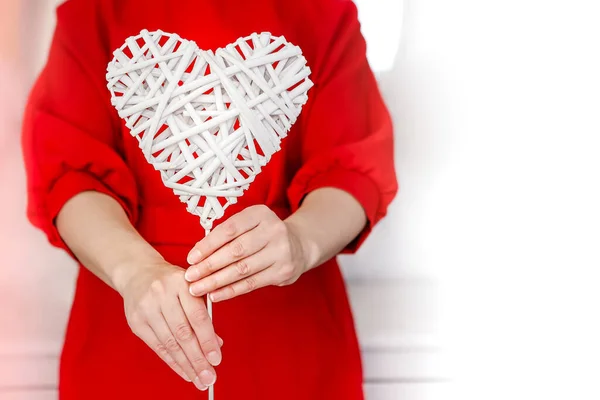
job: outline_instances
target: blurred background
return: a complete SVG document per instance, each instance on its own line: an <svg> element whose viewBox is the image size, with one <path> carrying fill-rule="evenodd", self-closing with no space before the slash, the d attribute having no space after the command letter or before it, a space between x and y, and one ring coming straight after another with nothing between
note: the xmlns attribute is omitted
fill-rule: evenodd
<svg viewBox="0 0 600 400"><path fill-rule="evenodd" d="M367 400L476 399L598 399L600 363L600 175L600 5L597 1L509 0L501 2L469 0L356 0L368 49L368 54L396 126L396 166L402 189L389 214L357 255L342 258L363 352ZM4 0L0 1L0 254L0 400L47 400L56 398L57 362L73 290L75 265L65 254L50 247L41 233L30 227L25 218L25 184L19 144L20 121L27 92L44 62L53 27L55 0Z"/></svg>

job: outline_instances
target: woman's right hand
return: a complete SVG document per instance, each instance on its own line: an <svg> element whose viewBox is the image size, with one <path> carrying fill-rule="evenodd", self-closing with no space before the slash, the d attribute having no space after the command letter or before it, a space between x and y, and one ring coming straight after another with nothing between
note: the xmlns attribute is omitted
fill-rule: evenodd
<svg viewBox="0 0 600 400"><path fill-rule="evenodd" d="M157 260L140 268L130 266L124 269L129 271L128 276L123 285L116 288L124 300L126 318L131 329L141 339L182 378L195 384L198 389L205 390L217 380L214 367L221 362L221 350L222 340L216 335L204 301L191 295L187 283L184 278L184 269L170 264L163 260Z"/></svg>

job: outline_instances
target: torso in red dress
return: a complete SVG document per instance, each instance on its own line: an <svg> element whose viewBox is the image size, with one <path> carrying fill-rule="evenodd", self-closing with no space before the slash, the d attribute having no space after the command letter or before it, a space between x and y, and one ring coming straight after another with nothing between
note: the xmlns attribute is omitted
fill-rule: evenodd
<svg viewBox="0 0 600 400"><path fill-rule="evenodd" d="M391 124L365 57L365 45L358 28L355 5L347 1L323 0L288 2L272 0L242 1L173 1L123 0L101 1L70 0L59 8L57 28L48 63L32 93L25 122L23 142L28 175L29 195L28 215L32 222L46 232L52 244L66 248L52 222L67 199L84 190L98 190L118 199L141 234L173 264L186 266L187 251L205 234L196 217L189 215L173 193L163 186L159 175L145 160L134 139L112 109L103 78L112 50L143 29L174 32L206 49L215 49L253 32L269 31L301 46L313 72L314 87L309 94L309 102L281 148L236 205L230 207L222 220L251 204L266 204L283 219L297 208L305 194L319 187L332 186L348 191L363 204L370 224L347 250L352 252L365 238L373 225L382 217L397 188L393 168ZM302 276L295 284L285 287L269 287L214 306L214 326L224 341L224 362L217 368L216 399L221 400L251 400L362 399L362 376L359 349L342 277L334 259ZM81 267L60 367L60 398L64 400L123 399L205 399L207 395L174 374L127 326L121 297L87 270Z"/></svg>

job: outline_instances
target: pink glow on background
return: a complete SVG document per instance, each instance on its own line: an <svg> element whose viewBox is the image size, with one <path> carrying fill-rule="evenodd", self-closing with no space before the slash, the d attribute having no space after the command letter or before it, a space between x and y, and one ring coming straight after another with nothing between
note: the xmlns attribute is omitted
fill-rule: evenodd
<svg viewBox="0 0 600 400"><path fill-rule="evenodd" d="M39 392L40 398L49 399L56 397L53 388L56 383L56 364L72 292L74 268L73 262L60 252L50 247L41 233L30 226L25 217L25 185L20 142L21 117L28 89L43 61L51 27L51 9L57 1L49 0L35 1L1 0L0 6L0 249L3 258L0 267L0 399L21 399L16 388L29 388ZM26 362L28 355L33 358L43 354L46 364ZM45 19L39 20L45 14Z"/></svg>

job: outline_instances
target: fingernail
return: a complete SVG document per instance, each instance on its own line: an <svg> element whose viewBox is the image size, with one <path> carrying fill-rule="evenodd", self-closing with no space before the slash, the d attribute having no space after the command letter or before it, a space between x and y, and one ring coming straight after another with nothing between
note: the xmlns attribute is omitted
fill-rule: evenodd
<svg viewBox="0 0 600 400"><path fill-rule="evenodd" d="M209 293L210 300L214 302L220 301L222 299L222 295L219 292Z"/></svg>
<svg viewBox="0 0 600 400"><path fill-rule="evenodd" d="M182 378L188 382L192 382L192 378L191 380L187 375L188 374L183 373Z"/></svg>
<svg viewBox="0 0 600 400"><path fill-rule="evenodd" d="M196 249L192 249L188 255L187 260L189 264L193 264L197 263L201 260L201 256L202 256L200 251Z"/></svg>
<svg viewBox="0 0 600 400"><path fill-rule="evenodd" d="M195 267L190 267L186 270L185 274L185 278L188 282L192 282L198 279L199 277L198 269Z"/></svg>
<svg viewBox="0 0 600 400"><path fill-rule="evenodd" d="M220 364L221 360L221 356L218 352L214 351L210 352L209 352L207 356L207 359L211 365L216 366Z"/></svg>
<svg viewBox="0 0 600 400"><path fill-rule="evenodd" d="M200 373L199 378L201 383L206 386L210 386L214 384L216 380L216 375L210 371L209 370L205 370Z"/></svg>
<svg viewBox="0 0 600 400"><path fill-rule="evenodd" d="M203 285L200 285L196 283L191 285L190 284L189 292L194 296L200 296L205 294Z"/></svg>
<svg viewBox="0 0 600 400"><path fill-rule="evenodd" d="M207 386L201 383L199 377L196 377L193 382L197 389L203 391L207 390Z"/></svg>

